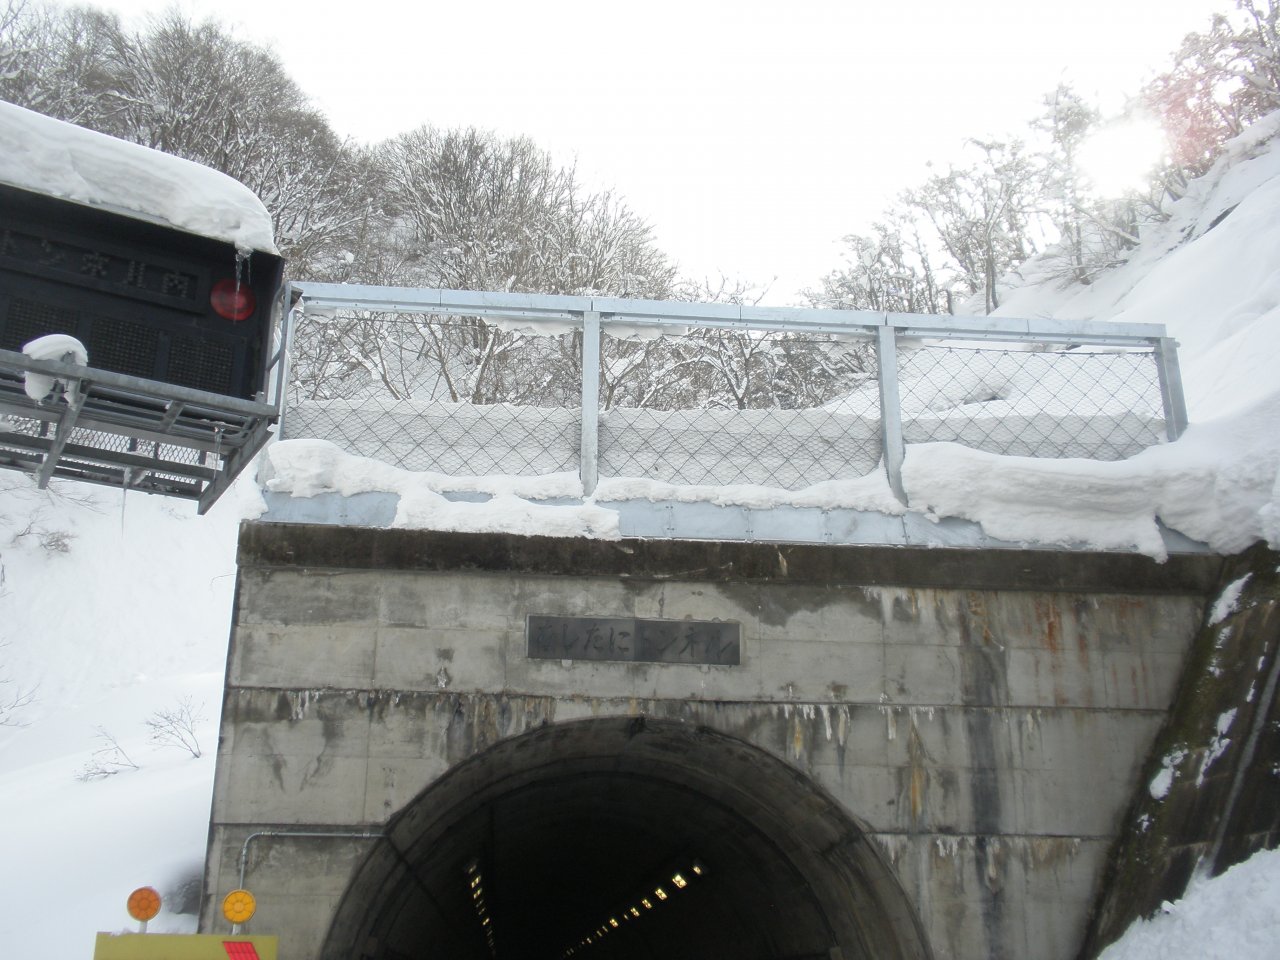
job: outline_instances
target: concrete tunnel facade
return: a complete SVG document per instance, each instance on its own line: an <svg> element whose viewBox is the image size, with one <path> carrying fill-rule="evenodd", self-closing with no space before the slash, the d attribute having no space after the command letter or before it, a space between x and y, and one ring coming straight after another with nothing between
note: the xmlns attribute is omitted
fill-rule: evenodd
<svg viewBox="0 0 1280 960"><path fill-rule="evenodd" d="M493 953L500 956L739 956L885 958L928 956L914 912L875 845L839 806L792 767L749 745L700 726L640 716L576 721L542 727L498 744L447 774L397 817L356 875L327 935L324 957L429 955L489 957L491 925Z"/></svg>
<svg viewBox="0 0 1280 960"><path fill-rule="evenodd" d="M628 957L890 958L1075 957L1107 852L1175 686L1217 570L1211 558L1174 558L1164 565L1113 555L640 541L603 542L257 523L244 526L200 929L222 931L216 904L242 880L261 904L250 930L281 935L281 958ZM639 618L650 624L734 624L739 647L721 662L670 662L540 654L531 625L536 618Z"/></svg>

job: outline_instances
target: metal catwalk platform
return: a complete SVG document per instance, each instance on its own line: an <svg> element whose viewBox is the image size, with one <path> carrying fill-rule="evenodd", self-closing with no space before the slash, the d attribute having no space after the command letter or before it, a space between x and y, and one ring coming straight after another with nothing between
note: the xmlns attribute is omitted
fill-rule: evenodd
<svg viewBox="0 0 1280 960"><path fill-rule="evenodd" d="M200 514L206 511L268 439L270 426L279 418L277 405L240 399L58 361L36 360L19 353L0 349L0 468L16 469L33 474L43 489L53 477L64 478L198 501ZM25 390L28 375L53 378L58 385L49 396L34 401Z"/></svg>

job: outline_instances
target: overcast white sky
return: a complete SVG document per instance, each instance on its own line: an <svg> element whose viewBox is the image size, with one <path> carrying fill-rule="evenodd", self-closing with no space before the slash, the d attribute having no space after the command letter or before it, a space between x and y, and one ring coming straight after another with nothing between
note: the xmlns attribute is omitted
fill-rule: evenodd
<svg viewBox="0 0 1280 960"><path fill-rule="evenodd" d="M1065 78L1112 109L1167 59L1185 33L1205 26L1213 12L1233 7L1231 0L890 0L875 4L860 0L653 0L627 5L598 0L456 0L448 3L383 0L179 0L176 6L195 17L214 16L239 36L272 47L340 133L371 142L428 122L440 126L474 125L508 135L525 134L578 169L590 183L613 187L653 226L660 245L693 277L726 275L773 285L766 302L785 305L839 263L839 238L865 226L903 189L924 179L927 160L945 166L967 136L1017 133L1038 110L1041 96ZM174 5L168 0L108 0L97 4L130 17Z"/></svg>

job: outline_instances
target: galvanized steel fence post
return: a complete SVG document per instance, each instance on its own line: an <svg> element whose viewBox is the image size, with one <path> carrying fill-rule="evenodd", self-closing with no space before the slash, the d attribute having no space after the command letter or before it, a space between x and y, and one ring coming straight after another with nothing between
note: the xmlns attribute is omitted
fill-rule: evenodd
<svg viewBox="0 0 1280 960"><path fill-rule="evenodd" d="M1171 442L1177 440L1187 427L1187 416L1179 366L1177 358L1177 340L1167 337L1162 337L1154 340L1154 352L1164 412L1167 439Z"/></svg>
<svg viewBox="0 0 1280 960"><path fill-rule="evenodd" d="M580 466L580 474L584 496L590 496L594 491L598 482L599 404L600 377L601 325L600 312L586 311L583 316L582 361L582 391Z"/></svg>
<svg viewBox="0 0 1280 960"><path fill-rule="evenodd" d="M905 447L902 428L896 343L896 329L886 324L877 328L877 360L879 387L883 458L889 484L896 498L905 505L907 500L902 481L901 471L905 456Z"/></svg>

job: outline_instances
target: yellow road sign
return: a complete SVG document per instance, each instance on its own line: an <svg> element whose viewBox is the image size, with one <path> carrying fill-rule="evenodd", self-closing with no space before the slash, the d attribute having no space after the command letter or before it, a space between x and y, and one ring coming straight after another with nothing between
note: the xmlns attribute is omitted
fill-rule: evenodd
<svg viewBox="0 0 1280 960"><path fill-rule="evenodd" d="M278 938L274 936L249 936L182 934L120 934L98 933L95 945L94 960L277 960Z"/></svg>

